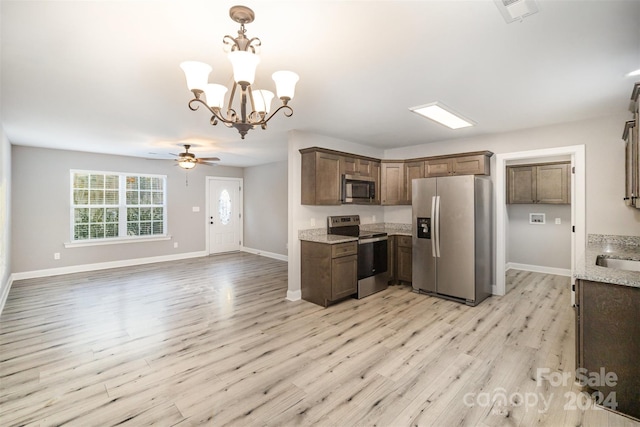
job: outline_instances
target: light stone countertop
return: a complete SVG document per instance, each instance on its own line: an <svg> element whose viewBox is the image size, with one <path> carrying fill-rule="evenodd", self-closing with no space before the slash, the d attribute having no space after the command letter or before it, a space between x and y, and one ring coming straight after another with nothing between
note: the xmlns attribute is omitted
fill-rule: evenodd
<svg viewBox="0 0 640 427"><path fill-rule="evenodd" d="M584 256L578 259L576 267L575 278L585 280L601 282L640 288L640 272L630 271L598 266L596 263L596 258L601 255L608 258L628 260L636 260L640 261L640 237L630 236L617 236L590 234L588 236L587 247Z"/></svg>
<svg viewBox="0 0 640 427"><path fill-rule="evenodd" d="M337 235L328 235L326 228L317 228L313 229L299 230L299 240L330 244L336 244L359 240L355 237ZM401 235L410 236L412 235L411 224L387 223L378 223L374 224L365 224L361 225L361 231L370 231L385 232L389 235Z"/></svg>

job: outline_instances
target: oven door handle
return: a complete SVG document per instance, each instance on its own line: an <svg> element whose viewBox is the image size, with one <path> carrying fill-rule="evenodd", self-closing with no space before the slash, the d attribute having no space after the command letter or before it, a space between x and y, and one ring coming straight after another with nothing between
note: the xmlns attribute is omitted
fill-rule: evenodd
<svg viewBox="0 0 640 427"><path fill-rule="evenodd" d="M379 236L381 237L376 237L364 239L362 239L358 241L359 245L365 244L378 242L380 241L384 241L388 240L388 236Z"/></svg>

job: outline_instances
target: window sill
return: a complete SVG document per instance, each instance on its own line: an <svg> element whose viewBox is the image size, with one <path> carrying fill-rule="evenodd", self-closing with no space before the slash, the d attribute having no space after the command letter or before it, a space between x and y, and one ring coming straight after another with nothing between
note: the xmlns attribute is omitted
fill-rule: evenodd
<svg viewBox="0 0 640 427"><path fill-rule="evenodd" d="M111 245L120 244L137 243L141 243L161 241L171 240L173 236L169 235L165 235L167 236L162 236L146 238L123 238L104 240L100 240L90 241L92 240L73 242L65 242L64 245L65 248L72 248L94 246Z"/></svg>

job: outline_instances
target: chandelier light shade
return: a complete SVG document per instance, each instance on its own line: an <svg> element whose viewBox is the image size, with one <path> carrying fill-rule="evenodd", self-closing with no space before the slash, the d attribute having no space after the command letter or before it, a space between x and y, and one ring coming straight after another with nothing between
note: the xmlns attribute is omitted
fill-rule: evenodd
<svg viewBox="0 0 640 427"><path fill-rule="evenodd" d="M212 67L205 63L194 61L188 61L181 63L181 67L185 73L188 87L191 91L205 88L208 81L208 77L212 70Z"/></svg>
<svg viewBox="0 0 640 427"><path fill-rule="evenodd" d="M207 104L210 108L222 109L224 105L224 96L228 90L225 86L218 84L206 84L204 87L204 91Z"/></svg>
<svg viewBox="0 0 640 427"><path fill-rule="evenodd" d="M295 86L299 79L299 77L296 73L289 71L278 71L273 73L272 77L276 84L277 91L279 99L285 99L289 100L293 99L295 91Z"/></svg>
<svg viewBox="0 0 640 427"><path fill-rule="evenodd" d="M211 113L210 124L215 125L221 121L226 127L237 128L243 140L249 130L259 127L266 130L267 122L281 110L289 118L293 113L293 109L287 104L294 98L295 86L299 79L298 75L291 71L278 71L271 75L276 85L277 96L283 103L270 114L272 100L275 95L271 91L253 89L257 67L260 61L257 51L261 45L261 40L255 37L250 39L246 37L245 24L253 22L255 16L252 10L244 6L233 6L229 13L231 18L240 25L237 38L228 35L223 38L224 49L232 65L234 82L225 107L225 97L228 89L224 86L207 82L213 68L204 62L188 61L179 64L185 74L188 88L194 95L187 105L194 112L203 104ZM235 111L233 104L238 91L240 111Z"/></svg>
<svg viewBox="0 0 640 427"><path fill-rule="evenodd" d="M255 54L243 51L234 51L227 54L233 68L234 80L237 84L244 85L251 85L254 83L256 70L257 66L261 59Z"/></svg>
<svg viewBox="0 0 640 427"><path fill-rule="evenodd" d="M275 96L273 92L266 90L254 90L253 94L255 109L258 113L270 113L270 106L272 101Z"/></svg>

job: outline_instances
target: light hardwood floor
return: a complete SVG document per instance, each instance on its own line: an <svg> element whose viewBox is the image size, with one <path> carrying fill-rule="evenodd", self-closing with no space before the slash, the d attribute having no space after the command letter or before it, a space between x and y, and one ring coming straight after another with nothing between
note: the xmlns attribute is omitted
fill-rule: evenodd
<svg viewBox="0 0 640 427"><path fill-rule="evenodd" d="M568 278L517 271L508 272L509 292L503 297L492 297L473 308L449 301L413 293L408 286L395 286L362 300L350 299L326 309L303 301L286 302L287 264L279 261L244 253L14 282L0 320L0 425L196 425L279 426L283 425L390 426L429 425L510 426L639 426L629 419L602 409L565 409L572 393L580 393L572 381L553 387L549 375L574 370L574 328ZM550 370L537 382L538 367ZM591 406L589 400L577 399L582 406ZM506 405L494 399L507 396Z"/></svg>

